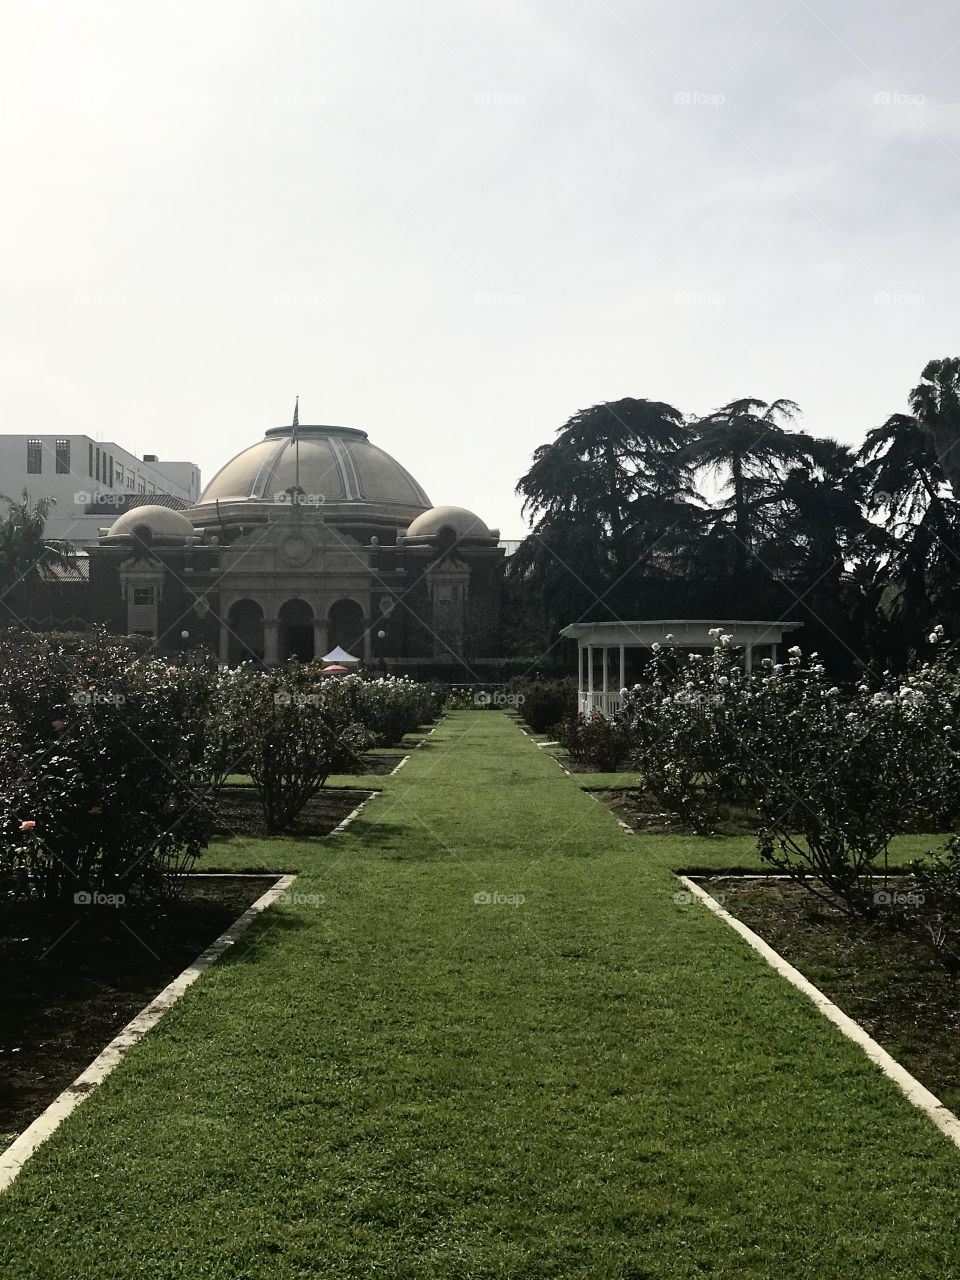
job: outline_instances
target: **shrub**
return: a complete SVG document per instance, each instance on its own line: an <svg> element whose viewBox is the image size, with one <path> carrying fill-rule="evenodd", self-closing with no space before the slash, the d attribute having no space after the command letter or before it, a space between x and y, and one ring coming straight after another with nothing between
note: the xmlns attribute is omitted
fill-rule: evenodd
<svg viewBox="0 0 960 1280"><path fill-rule="evenodd" d="M578 713L576 681L571 679L555 680L517 680L511 682L511 692L522 696L523 702L518 704L521 708L523 718L535 733L544 733L565 722L569 722Z"/></svg>
<svg viewBox="0 0 960 1280"><path fill-rule="evenodd" d="M906 895L907 907L903 915L904 923L931 948L937 960L954 973L960 970L960 838L953 836L944 850L935 852L926 860L912 863L910 869L910 883Z"/></svg>
<svg viewBox="0 0 960 1280"><path fill-rule="evenodd" d="M712 655L656 652L647 681L624 693L622 715L633 737L632 760L645 785L661 803L683 814L699 831L713 828L723 803L756 809L766 827L761 848L767 862L800 878L822 877L850 909L870 909L869 874L885 857L890 838L898 830L945 824L955 808L960 762L957 715L960 704L960 680L950 654L925 664L899 681L888 675L845 692L831 685L815 654L804 664L799 648L792 648L785 663L765 662L748 677L740 668L739 654L717 628Z"/></svg>
<svg viewBox="0 0 960 1280"><path fill-rule="evenodd" d="M941 698L955 681L949 670L935 671L929 664L900 682L886 674L877 689L864 680L847 696L828 686L820 663L804 666L796 648L787 666L772 670L764 679L763 749L776 765L763 770L760 810L764 828L760 843L761 856L774 867L802 881L813 875L852 913L874 915L877 909L871 877L886 868L889 843L895 833L927 826L948 807L956 778L956 753L949 740L953 730L943 724Z"/></svg>
<svg viewBox="0 0 960 1280"><path fill-rule="evenodd" d="M212 819L210 777L206 757L205 714L213 695L213 679L206 673L172 667L158 659L133 658L125 645L96 634L60 645L56 636L0 641L0 658L6 678L0 701L0 867L10 875L17 890L50 901L67 901L79 894L107 893L130 899L165 893L168 873L191 864L208 842Z"/></svg>
<svg viewBox="0 0 960 1280"><path fill-rule="evenodd" d="M645 786L661 805L679 814L700 832L715 829L721 805L748 803L755 774L753 747L756 719L750 680L742 673L737 653L719 640L711 656L694 653L680 657L656 645L647 682L623 692L620 718L631 736L631 760Z"/></svg>
<svg viewBox="0 0 960 1280"><path fill-rule="evenodd" d="M558 740L568 751L574 761L601 772L614 772L623 765L631 751L632 735L627 724L623 720L605 718L599 711L588 715L578 712L572 719L561 724L558 734Z"/></svg>
<svg viewBox="0 0 960 1280"><path fill-rule="evenodd" d="M328 697L326 689L318 689L316 679L306 668L292 666L286 670L262 672L246 666L226 674L220 685L221 739L225 756L231 744L243 743L243 758L258 793L269 832L286 832L332 772L360 772L363 768L361 753L369 746L373 736L360 724L351 719L351 696L342 689L343 698Z"/></svg>
<svg viewBox="0 0 960 1280"><path fill-rule="evenodd" d="M311 680L311 688L339 722L347 723L352 721L363 725L372 736L371 740L375 745L391 746L400 743L405 734L414 732L423 724L434 720L442 708L445 691L441 686L420 684L405 677L366 678L358 675L318 678L308 669L306 678Z"/></svg>

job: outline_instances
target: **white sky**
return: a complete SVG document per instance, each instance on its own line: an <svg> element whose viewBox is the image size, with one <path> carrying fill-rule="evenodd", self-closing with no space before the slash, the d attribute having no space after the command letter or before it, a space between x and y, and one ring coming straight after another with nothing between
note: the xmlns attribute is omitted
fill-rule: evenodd
<svg viewBox="0 0 960 1280"><path fill-rule="evenodd" d="M205 480L232 454L289 418L297 392L303 421L359 426L417 475L434 502L467 505L511 537L523 533L514 486L534 449L581 406L629 395L663 399L699 413L739 396L796 398L808 429L853 442L905 402L926 359L960 351L957 315L960 9L948 2L758 0L350 0L326 2L43 0L6 8L0 35L2 306L0 336L0 431L98 432L130 448L199 461Z"/></svg>

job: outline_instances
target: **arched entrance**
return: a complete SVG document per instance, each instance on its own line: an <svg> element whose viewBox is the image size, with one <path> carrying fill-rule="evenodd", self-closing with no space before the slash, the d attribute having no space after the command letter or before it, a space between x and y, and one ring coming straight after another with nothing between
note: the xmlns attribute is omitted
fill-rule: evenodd
<svg viewBox="0 0 960 1280"><path fill-rule="evenodd" d="M353 599L340 599L332 605L329 612L329 628L328 641L331 651L338 645L354 656L363 657L363 643L364 623L362 607Z"/></svg>
<svg viewBox="0 0 960 1280"><path fill-rule="evenodd" d="M292 599L285 602L279 610L279 660L284 663L294 657L302 662L311 662L315 656L314 643L314 617L312 608L302 599Z"/></svg>
<svg viewBox="0 0 960 1280"><path fill-rule="evenodd" d="M234 602L230 607L227 620L228 638L228 661L231 665L246 661L262 662L264 657L264 618L263 611L258 603L249 598Z"/></svg>

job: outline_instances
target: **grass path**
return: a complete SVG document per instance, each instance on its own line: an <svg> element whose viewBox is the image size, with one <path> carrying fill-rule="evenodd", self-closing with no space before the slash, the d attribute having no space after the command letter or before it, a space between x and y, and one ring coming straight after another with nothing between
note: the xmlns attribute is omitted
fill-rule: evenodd
<svg viewBox="0 0 960 1280"><path fill-rule="evenodd" d="M702 906L677 904L672 866L723 857L724 842L632 837L504 715L484 711L451 715L397 776L375 779L384 789L343 836L310 844L231 841L211 851L211 864L299 867L298 900L271 910L224 963L213 969L39 1153L0 1204L0 1275L39 1279L301 1277L407 1280L630 1280L698 1277L932 1279L960 1273L960 1155L864 1057ZM475 904L477 892L523 895L523 905Z"/></svg>

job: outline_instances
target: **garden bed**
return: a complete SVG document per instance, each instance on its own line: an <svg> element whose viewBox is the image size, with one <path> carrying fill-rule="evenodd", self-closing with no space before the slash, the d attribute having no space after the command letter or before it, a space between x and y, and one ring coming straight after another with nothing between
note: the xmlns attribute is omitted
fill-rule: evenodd
<svg viewBox="0 0 960 1280"><path fill-rule="evenodd" d="M636 775L637 771L635 767L625 764L614 770L602 770L591 764L573 759L567 755L557 755L553 757L571 774L592 774L603 772L610 772Z"/></svg>
<svg viewBox="0 0 960 1280"><path fill-rule="evenodd" d="M122 908L72 905L53 912L41 905L8 899L0 903L0 1147L29 1124L90 1063L117 1032L277 880L275 874L259 877L187 877L178 899L160 904Z"/></svg>
<svg viewBox="0 0 960 1280"><path fill-rule="evenodd" d="M590 791L622 821L633 830L643 834L704 834L678 813L665 811L649 793L637 788L625 788ZM709 834L722 836L756 835L759 825L756 817L748 811L730 806L722 806L716 828Z"/></svg>
<svg viewBox="0 0 960 1280"><path fill-rule="evenodd" d="M960 1108L960 983L933 961L927 949L913 938L883 923L852 919L797 884L785 880L712 878L701 882L703 888L800 971L955 1112Z"/></svg>
<svg viewBox="0 0 960 1280"><path fill-rule="evenodd" d="M365 754L361 758L365 766L362 773L378 776L384 776L393 772L404 757L400 755L393 755Z"/></svg>
<svg viewBox="0 0 960 1280"><path fill-rule="evenodd" d="M368 790L323 788L307 804L294 821L288 834L300 837L321 837L327 835L370 794ZM222 789L218 798L217 819L214 831L215 835L270 837L265 825L261 804L256 789L249 785L228 785Z"/></svg>

